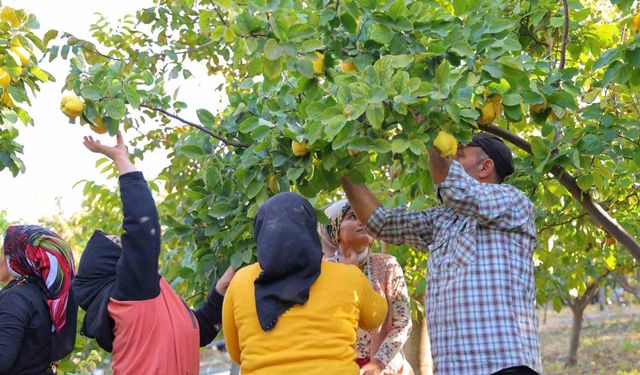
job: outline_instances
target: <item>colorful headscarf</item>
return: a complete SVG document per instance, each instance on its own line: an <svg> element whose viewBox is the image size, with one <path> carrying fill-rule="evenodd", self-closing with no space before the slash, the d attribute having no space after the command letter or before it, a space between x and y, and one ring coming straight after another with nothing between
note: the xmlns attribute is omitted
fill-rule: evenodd
<svg viewBox="0 0 640 375"><path fill-rule="evenodd" d="M347 199L343 199L328 206L324 211L329 221L327 224L319 226L319 233L322 239L323 249L325 253L333 251L335 257L329 258L326 260L340 262L339 243L339 233L341 225L350 209L351 209L351 206ZM356 260L360 266L366 262L370 253L370 249L368 247L366 250L359 254ZM334 247L329 250L329 246Z"/></svg>
<svg viewBox="0 0 640 375"><path fill-rule="evenodd" d="M75 303L70 296L71 282L75 272L72 252L68 244L57 234L43 227L35 225L20 225L9 227L6 232L4 241L3 250L9 271L18 281L25 281L34 279L43 288L47 298L52 324L52 332L58 332L62 330L67 320L67 308L69 303Z"/></svg>
<svg viewBox="0 0 640 375"><path fill-rule="evenodd" d="M339 240L339 231L342 223L347 213L351 207L347 199L343 199L328 206L324 211L325 214L329 220L328 223L320 226L319 231L321 236L325 241L334 246L337 251Z"/></svg>

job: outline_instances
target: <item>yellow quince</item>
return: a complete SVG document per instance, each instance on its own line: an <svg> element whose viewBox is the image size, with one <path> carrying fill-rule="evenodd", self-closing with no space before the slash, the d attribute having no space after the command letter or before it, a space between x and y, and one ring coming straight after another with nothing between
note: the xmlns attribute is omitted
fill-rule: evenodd
<svg viewBox="0 0 640 375"><path fill-rule="evenodd" d="M439 150L442 157L448 157L455 156L457 152L458 143L456 139L450 134L444 131L440 131L434 140L433 145Z"/></svg>
<svg viewBox="0 0 640 375"><path fill-rule="evenodd" d="M81 99L74 95L69 94L62 97L60 107L61 111L67 116L72 119L78 116L83 112L85 107L84 103Z"/></svg>

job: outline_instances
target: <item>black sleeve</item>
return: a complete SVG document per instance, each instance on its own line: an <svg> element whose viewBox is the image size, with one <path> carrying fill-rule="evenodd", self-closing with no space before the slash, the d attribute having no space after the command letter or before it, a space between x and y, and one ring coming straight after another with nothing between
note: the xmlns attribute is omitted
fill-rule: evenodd
<svg viewBox="0 0 640 375"><path fill-rule="evenodd" d="M160 293L158 269L158 261L160 250L160 239L161 235L158 215L153 198L142 173L137 171L124 174L119 177L120 191L123 208L123 218L122 253L116 267L116 279L113 297L119 300L145 300L157 297Z"/></svg>
<svg viewBox="0 0 640 375"><path fill-rule="evenodd" d="M203 347L209 344L216 336L220 330L221 326L222 314L223 296L218 293L214 286L210 292L205 302L201 307L194 311L194 313L199 324L200 338L200 346Z"/></svg>
<svg viewBox="0 0 640 375"><path fill-rule="evenodd" d="M0 373L7 373L12 368L21 348L25 333L35 311L30 305L27 299L19 293L8 291L0 295Z"/></svg>

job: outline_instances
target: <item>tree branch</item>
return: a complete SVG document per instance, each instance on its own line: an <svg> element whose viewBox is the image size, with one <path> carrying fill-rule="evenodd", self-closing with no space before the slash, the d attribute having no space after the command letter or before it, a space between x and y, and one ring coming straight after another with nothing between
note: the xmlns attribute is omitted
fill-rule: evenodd
<svg viewBox="0 0 640 375"><path fill-rule="evenodd" d="M560 60L559 69L564 69L566 61L566 52L568 41L568 34L570 21L569 18L569 13L568 0L563 0L564 24L563 29L562 39L561 52Z"/></svg>
<svg viewBox="0 0 640 375"><path fill-rule="evenodd" d="M551 168L551 172L556 178L571 194L578 203L601 225L604 230L618 241L623 246L640 262L640 244L622 227L596 202L592 198L588 192L581 190L576 181L563 167L556 165ZM530 143L514 134L506 130L493 125L482 125L478 127L485 131L498 136L504 139L530 154L532 154L532 149Z"/></svg>
<svg viewBox="0 0 640 375"><path fill-rule="evenodd" d="M587 215L587 212L582 214L575 217L571 217L571 218L565 221L555 223L545 226L539 230L538 229L538 234L539 234L546 230L559 226L563 225L568 224L583 217Z"/></svg>
<svg viewBox="0 0 640 375"><path fill-rule="evenodd" d="M239 141L229 140L223 137L200 125L190 121L182 118L161 108L145 104L141 104L141 108L142 107L162 113L169 117L170 117L179 121L202 131L214 138L219 140L228 146L232 146L245 148L249 146L248 145Z"/></svg>

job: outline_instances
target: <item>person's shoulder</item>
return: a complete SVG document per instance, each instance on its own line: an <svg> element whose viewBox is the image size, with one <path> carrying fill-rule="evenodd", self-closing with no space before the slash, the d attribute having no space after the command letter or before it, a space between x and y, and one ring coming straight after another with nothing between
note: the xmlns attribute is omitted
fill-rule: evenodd
<svg viewBox="0 0 640 375"><path fill-rule="evenodd" d="M336 262L322 261L321 272L326 277L334 277L338 278L342 280L349 279L357 279L364 275L360 269L357 266L353 265L337 263Z"/></svg>
<svg viewBox="0 0 640 375"><path fill-rule="evenodd" d="M35 285L30 284L26 283L20 283L8 288L7 288L0 293L0 301L11 301L10 304L17 305L31 305L36 302L44 301L44 296L42 291Z"/></svg>
<svg viewBox="0 0 640 375"><path fill-rule="evenodd" d="M246 266L236 271L236 273L233 278L232 282L237 280L237 282L253 282L258 275L260 274L261 270L259 263L257 262Z"/></svg>

